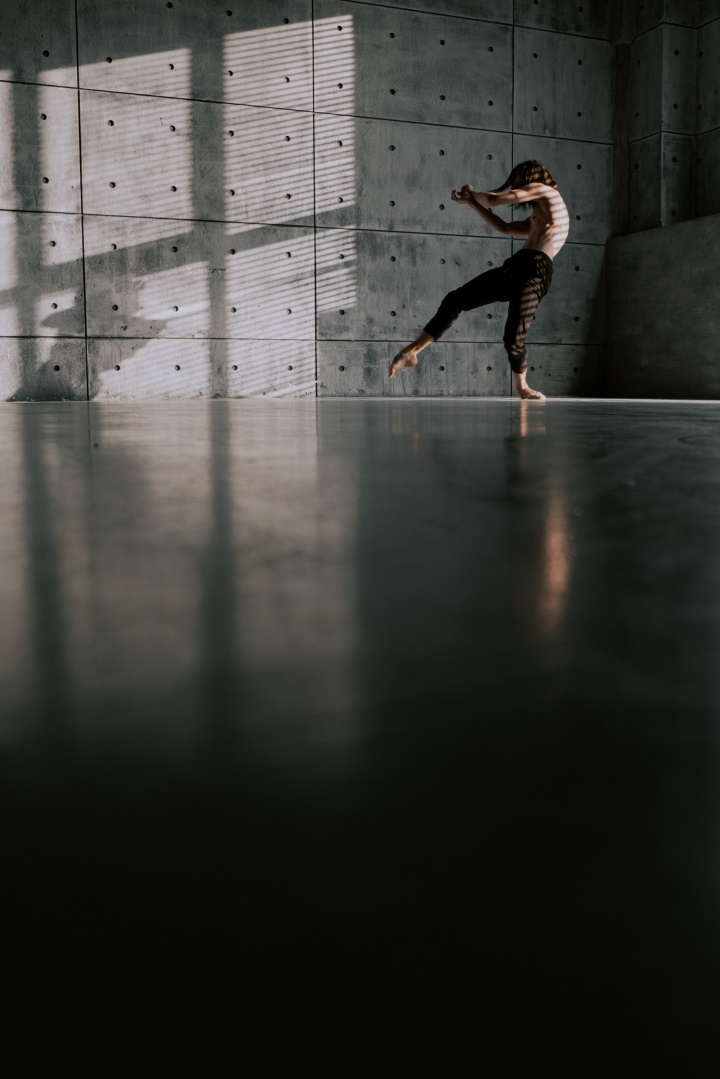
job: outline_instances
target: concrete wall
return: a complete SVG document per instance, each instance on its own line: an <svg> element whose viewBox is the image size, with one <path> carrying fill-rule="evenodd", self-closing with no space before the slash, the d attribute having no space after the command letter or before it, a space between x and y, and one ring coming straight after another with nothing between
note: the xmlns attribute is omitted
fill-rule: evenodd
<svg viewBox="0 0 720 1079"><path fill-rule="evenodd" d="M720 277L720 214L612 239L608 246L609 317L608 324L608 377L614 395L635 397L709 399L720 397L720 308L717 297L717 282Z"/></svg>
<svg viewBox="0 0 720 1079"><path fill-rule="evenodd" d="M607 395L673 398L717 398L720 394L717 354L717 286L720 197L720 0L636 0L626 8L626 19L616 45L615 186L613 237L608 246L606 359L602 389Z"/></svg>
<svg viewBox="0 0 720 1079"><path fill-rule="evenodd" d="M637 232L720 212L720 186L717 181L720 170L720 0L633 0L625 6L627 31L617 41L616 59L618 72L623 72L623 92L617 86L615 127L620 175L616 175L616 214L613 233Z"/></svg>
<svg viewBox="0 0 720 1079"><path fill-rule="evenodd" d="M389 359L432 315L445 292L505 258L523 242L503 239L467 208L450 202L450 188L465 181L485 189L500 185L516 161L537 157L554 173L571 212L572 229L528 342L535 383L551 395L594 393L604 353L605 244L612 226L613 109L614 64L609 3L569 5L558 0L415 0L398 7L345 0L32 0L19 0L5 11L0 47L0 227L0 395L16 399L285 395L493 395L510 393L511 375L502 342L504 304L468 314L411 371L388 381Z"/></svg>

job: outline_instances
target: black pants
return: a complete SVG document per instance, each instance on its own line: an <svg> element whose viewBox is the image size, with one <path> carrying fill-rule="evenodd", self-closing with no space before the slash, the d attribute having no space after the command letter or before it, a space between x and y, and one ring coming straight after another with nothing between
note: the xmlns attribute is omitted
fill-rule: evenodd
<svg viewBox="0 0 720 1079"><path fill-rule="evenodd" d="M423 329L436 340L451 326L461 313L490 303L510 301L503 337L503 341L513 372L524 373L527 369L527 354L525 340L539 303L551 286L553 271L553 261L547 254L536 249L522 248L506 260L500 267L487 271L445 296L436 314Z"/></svg>

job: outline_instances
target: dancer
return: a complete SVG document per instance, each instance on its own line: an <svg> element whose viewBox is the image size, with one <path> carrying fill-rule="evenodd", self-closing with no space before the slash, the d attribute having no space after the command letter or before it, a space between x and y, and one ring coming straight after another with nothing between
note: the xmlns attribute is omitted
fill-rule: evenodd
<svg viewBox="0 0 720 1079"><path fill-rule="evenodd" d="M488 224L505 235L526 239L524 246L497 268L487 271L444 297L437 312L414 341L397 353L390 364L389 377L393 378L398 370L416 365L418 354L448 330L462 312L495 302L510 301L503 340L515 378L516 389L521 398L545 400L545 395L529 387L526 380L527 362L526 337L537 308L552 283L553 260L565 242L569 231L569 215L554 178L538 161L528 160L516 165L507 180L497 191L475 192L470 185L464 185L460 191L452 190L452 201L472 206ZM491 212L490 206L525 204L534 211L529 219L521 222L507 222Z"/></svg>

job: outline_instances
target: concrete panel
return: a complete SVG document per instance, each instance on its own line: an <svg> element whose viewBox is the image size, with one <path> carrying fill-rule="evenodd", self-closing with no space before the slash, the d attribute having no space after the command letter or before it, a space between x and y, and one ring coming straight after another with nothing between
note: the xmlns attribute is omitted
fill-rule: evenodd
<svg viewBox="0 0 720 1079"><path fill-rule="evenodd" d="M662 136L661 186L662 190L661 221L664 226L692 219L695 215L695 137L691 135L681 135L665 132Z"/></svg>
<svg viewBox="0 0 720 1079"><path fill-rule="evenodd" d="M387 121L315 115L316 198L318 225L445 233L459 235L499 235L471 209L451 202L451 188L469 182L478 190L489 190L505 181L511 169L511 138L509 134Z"/></svg>
<svg viewBox="0 0 720 1079"><path fill-rule="evenodd" d="M77 73L75 43L75 0L15 0L2 6L2 33L0 37L0 79L32 83L42 83L66 86L77 86Z"/></svg>
<svg viewBox="0 0 720 1079"><path fill-rule="evenodd" d="M84 317L81 221L79 216L65 215L50 215L7 211L0 213L0 336L85 336Z"/></svg>
<svg viewBox="0 0 720 1079"><path fill-rule="evenodd" d="M720 0L699 0L699 12L698 25L704 24L720 17Z"/></svg>
<svg viewBox="0 0 720 1079"><path fill-rule="evenodd" d="M720 126L720 18L701 28L698 34L698 40L697 131L701 133Z"/></svg>
<svg viewBox="0 0 720 1079"><path fill-rule="evenodd" d="M88 343L90 399L153 398L179 398L213 396L213 368L211 350L212 341L181 341L130 339L90 339Z"/></svg>
<svg viewBox="0 0 720 1079"><path fill-rule="evenodd" d="M637 33L641 34L663 22L695 28L698 24L698 19L702 0L643 0L637 7Z"/></svg>
<svg viewBox="0 0 720 1079"><path fill-rule="evenodd" d="M319 111L510 131L512 111L512 27L486 22L463 20L335 0L315 0L315 109ZM472 70L472 92L468 94L468 72Z"/></svg>
<svg viewBox="0 0 720 1079"><path fill-rule="evenodd" d="M698 136L696 143L696 216L701 217L710 214L720 214L720 128Z"/></svg>
<svg viewBox="0 0 720 1079"><path fill-rule="evenodd" d="M553 279L551 287L541 302L535 317L535 322L528 337L528 343L602 344L605 336L605 245L566 244L554 260ZM523 247L523 240L512 239L513 253Z"/></svg>
<svg viewBox="0 0 720 1079"><path fill-rule="evenodd" d="M281 222L311 217L313 210L313 160L312 117L301 112L201 102L176 101L125 94L81 92L82 129L93 132L94 138L83 141L84 204L86 212L96 214L190 218L201 216L213 220ZM197 202L202 202L203 212L198 214Z"/></svg>
<svg viewBox="0 0 720 1079"><path fill-rule="evenodd" d="M0 399L21 401L66 400L85 400L87 396L86 377L86 348L84 340L39 338L0 338Z"/></svg>
<svg viewBox="0 0 720 1079"><path fill-rule="evenodd" d="M609 43L593 39L518 28L515 32L514 93L514 129L523 133L604 142L612 142L612 110L614 79L613 48Z"/></svg>
<svg viewBox="0 0 720 1079"><path fill-rule="evenodd" d="M466 344L441 341L422 352L415 368L406 369L390 380L388 376L389 365L398 348L395 342L318 342L318 396L418 397L467 396L510 396L512 376L505 350L501 344Z"/></svg>
<svg viewBox="0 0 720 1079"><path fill-rule="evenodd" d="M214 222L194 221L192 232L157 237L153 220L91 217L86 219L86 243L94 256L87 258L88 331L91 336L141 338L238 338L315 339L314 230L288 227L245 228Z"/></svg>
<svg viewBox="0 0 720 1079"><path fill-rule="evenodd" d="M383 340L399 342L412 340L433 315L444 294L501 263L523 244L521 240L457 238L407 234L322 230L317 237L318 286L318 337L330 340ZM604 246L567 245L556 261L552 287L540 306L532 333L532 341L561 342L603 342L604 330ZM442 340L451 341L501 343L508 305L499 302L470 312L464 312ZM347 278L346 295L353 295L354 302L343 307L335 298L337 270L341 258Z"/></svg>
<svg viewBox="0 0 720 1079"><path fill-rule="evenodd" d="M614 317L608 322L609 366L612 391L619 394L638 392L647 397L720 398L720 372L717 344L720 333L720 308L717 303L716 281L720 275L720 215L651 230L638 235L612 238L608 248L609 307Z"/></svg>
<svg viewBox="0 0 720 1079"><path fill-rule="evenodd" d="M586 5L568 4L566 0L545 0L541 3L537 3L533 0L514 0L514 21L516 26L588 36L607 40L609 36L611 0L598 0Z"/></svg>
<svg viewBox="0 0 720 1079"><path fill-rule="evenodd" d="M394 6L472 19L479 19L511 24L513 20L513 0L407 0ZM376 0L356 0L358 5L366 3L372 6L377 6Z"/></svg>
<svg viewBox="0 0 720 1079"><path fill-rule="evenodd" d="M612 184L613 150L611 146L560 139L548 139L514 135L513 140L513 158L515 162L530 159L540 160L555 178L569 211L571 225L568 240L573 243L590 244L604 244L611 232L612 222ZM528 214L519 210L515 216L522 221Z"/></svg>
<svg viewBox="0 0 720 1079"><path fill-rule="evenodd" d="M227 390L225 395L231 397L297 397L316 396L315 363L315 342L243 341L227 342L226 370L227 374Z"/></svg>
<svg viewBox="0 0 720 1079"><path fill-rule="evenodd" d="M548 397L582 396L596 396L601 393L605 350L602 345L538 344L529 348L528 381L531 386L538 389Z"/></svg>
<svg viewBox="0 0 720 1079"><path fill-rule="evenodd" d="M663 130L686 134L694 134L696 129L697 106L697 51L697 30L673 25L666 25L662 27L663 39L663 68L662 91Z"/></svg>
<svg viewBox="0 0 720 1079"><path fill-rule="evenodd" d="M55 211L78 213L80 209L80 183L77 90L59 87L0 83L0 209Z"/></svg>
<svg viewBox="0 0 720 1079"><path fill-rule="evenodd" d="M631 46L629 106L629 138L631 142L660 131L662 126L663 32L661 27L656 27L636 39Z"/></svg>
<svg viewBox="0 0 720 1079"><path fill-rule="evenodd" d="M631 143L629 149L629 230L633 232L655 228L661 224L661 137L659 133L650 137Z"/></svg>
<svg viewBox="0 0 720 1079"><path fill-rule="evenodd" d="M79 31L80 85L87 88L124 91L130 86L136 93L305 109L312 109L312 32L310 0L285 0L279 9L263 0L246 0L229 8L225 0L205 0L201 3L174 3L170 8L161 0L120 4L113 0L78 0Z"/></svg>
<svg viewBox="0 0 720 1079"><path fill-rule="evenodd" d="M511 241L500 236L496 240L415 234L337 230L319 230L317 238L317 267L318 337L332 340L374 340L401 342L413 339L434 313L446 293L489 269L499 266L511 254ZM507 305L498 303L462 315L444 337L444 341L501 341ZM337 298L339 264L346 275L345 301Z"/></svg>
<svg viewBox="0 0 720 1079"><path fill-rule="evenodd" d="M314 396L314 342L223 341L116 339L89 339L90 399L235 397L240 396Z"/></svg>

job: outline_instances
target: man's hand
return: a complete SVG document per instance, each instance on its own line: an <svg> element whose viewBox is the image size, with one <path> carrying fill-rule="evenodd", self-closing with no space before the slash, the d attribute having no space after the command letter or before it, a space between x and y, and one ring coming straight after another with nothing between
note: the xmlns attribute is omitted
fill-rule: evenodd
<svg viewBox="0 0 720 1079"><path fill-rule="evenodd" d="M454 202L463 203L472 203L474 193L471 185L465 184L460 190L452 189L451 193L451 197Z"/></svg>

